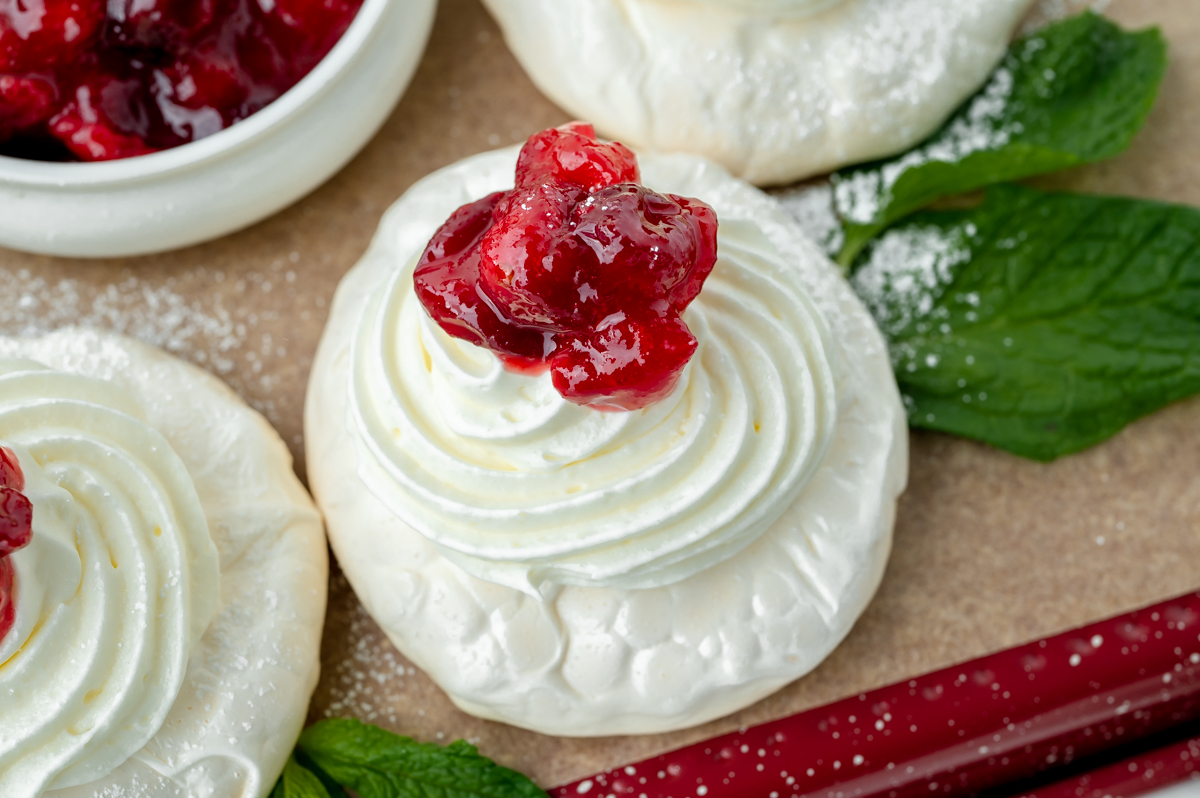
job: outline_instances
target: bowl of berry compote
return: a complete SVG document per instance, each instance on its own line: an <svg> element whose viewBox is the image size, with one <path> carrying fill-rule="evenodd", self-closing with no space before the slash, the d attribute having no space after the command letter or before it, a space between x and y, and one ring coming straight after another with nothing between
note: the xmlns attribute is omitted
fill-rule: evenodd
<svg viewBox="0 0 1200 798"><path fill-rule="evenodd" d="M382 125L412 77L429 34L436 0L0 0L0 246L45 254L81 257L128 256L173 249L215 238L259 221L311 191L349 161Z"/></svg>

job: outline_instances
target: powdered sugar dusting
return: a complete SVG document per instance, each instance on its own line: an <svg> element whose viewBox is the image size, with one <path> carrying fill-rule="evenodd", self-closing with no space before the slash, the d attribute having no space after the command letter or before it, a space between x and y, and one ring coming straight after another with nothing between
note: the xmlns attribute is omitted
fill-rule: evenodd
<svg viewBox="0 0 1200 798"><path fill-rule="evenodd" d="M1020 31L1023 36L1034 32L1049 22L1065 18L1089 8L1098 13L1103 13L1111 3L1110 0L1041 0L1035 7L1032 13L1028 15Z"/></svg>
<svg viewBox="0 0 1200 798"><path fill-rule="evenodd" d="M969 239L976 234L975 226L969 223L960 227L947 229L935 227L907 227L893 230L883 235L868 252L867 261L850 279L854 289L867 306L883 331L891 336L915 324L917 332L929 331L939 320L939 314L933 307L955 275L955 267L970 261ZM950 332L943 323L939 329L943 334ZM899 353L893 351L893 362Z"/></svg>
<svg viewBox="0 0 1200 798"><path fill-rule="evenodd" d="M322 718L355 718L422 740L445 743L461 737L478 746L489 730L494 735L498 730L489 723L458 714L449 701L424 673L417 670L392 644L356 598L346 577L335 571L330 582L330 624L326 634L322 682L313 705L323 708L310 715L310 722ZM440 726L449 716L466 722L449 733ZM490 756L503 758L503 750L497 740L489 739L488 752Z"/></svg>
<svg viewBox="0 0 1200 798"><path fill-rule="evenodd" d="M244 345L249 332L244 312L240 321L225 307L221 295L215 295L212 309L203 309L198 302L189 303L169 287L149 285L132 276L120 282L97 289L70 278L52 283L25 270L14 273L0 269L0 328L19 336L33 336L71 325L117 331L181 356L224 376L234 370L235 364L230 355Z"/></svg>
<svg viewBox="0 0 1200 798"><path fill-rule="evenodd" d="M0 333L21 337L36 336L67 326L116 331L160 348L218 375L278 428L282 420L273 393L290 370L308 367L309 356L297 357L289 351L290 342L280 334L280 298L263 302L270 294L282 294L294 305L285 312L298 323L319 322L326 301L319 296L311 310L295 299L296 273L290 268L299 258L277 259L266 271L233 274L200 266L155 280L139 276L132 270L123 270L110 282L97 282L88 275L56 277L26 268L11 270L0 267Z"/></svg>
<svg viewBox="0 0 1200 798"><path fill-rule="evenodd" d="M332 665L332 673L324 678L330 686L325 702L324 717L347 717L396 728L398 719L397 708L406 689L406 677L415 675L415 671L391 645L382 645L383 635L361 604L355 601L349 621L349 634L344 637L348 641L354 641L352 646L342 651L342 657ZM341 573L334 575L331 590L351 590L345 578Z"/></svg>
<svg viewBox="0 0 1200 798"><path fill-rule="evenodd" d="M834 189L837 210L848 222L865 225L878 221L882 209L892 198L892 189L906 172L932 162L958 163L974 153L997 150L1008 144L1023 129L1019 122L1004 122L1015 81L1010 67L1002 66L995 71L987 84L971 103L964 115L956 117L948 127L928 143L879 168L852 172L839 178ZM1045 45L1043 40L1034 38L1028 41L1025 50L1031 54Z"/></svg>
<svg viewBox="0 0 1200 798"><path fill-rule="evenodd" d="M808 237L830 257L835 256L842 248L845 238L844 231L833 205L833 188L828 182L797 186L779 190L772 193Z"/></svg>

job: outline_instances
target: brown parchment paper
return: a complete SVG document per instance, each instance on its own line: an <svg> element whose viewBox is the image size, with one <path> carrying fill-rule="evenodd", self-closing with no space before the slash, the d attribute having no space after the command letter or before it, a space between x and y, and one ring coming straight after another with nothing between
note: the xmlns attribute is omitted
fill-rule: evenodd
<svg viewBox="0 0 1200 798"><path fill-rule="evenodd" d="M816 672L741 713L690 731L646 737L591 739L550 738L466 716L386 642L335 568L323 650L324 673L309 718L351 714L423 740L469 739L494 758L550 786L736 728L764 721L1200 587L1200 401L1193 399L1136 423L1108 443L1049 465L1030 463L967 441L924 432L912 435L911 483L901 502L893 555L878 595L844 644ZM223 377L280 430L304 476L301 419L305 382L334 287L364 251L383 211L416 179L467 155L522 140L537 130L566 121L567 116L539 94L514 61L478 0L442 0L432 40L411 88L374 142L332 181L289 209L243 232L184 251L130 260L67 261L0 250L0 333L28 333L74 323L121 329L196 362ZM1200 20L1194 0L1114 0L1105 11L1126 26L1161 25L1172 46L1172 62L1156 109L1131 150L1116 160L1041 181L1053 187L1150 197L1200 205ZM1079 3L1049 0L1035 14L1059 15Z"/></svg>

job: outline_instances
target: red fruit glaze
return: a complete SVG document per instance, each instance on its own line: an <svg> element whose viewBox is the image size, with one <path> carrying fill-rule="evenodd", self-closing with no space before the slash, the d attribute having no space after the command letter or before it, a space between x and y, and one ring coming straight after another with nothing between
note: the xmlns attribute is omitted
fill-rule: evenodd
<svg viewBox="0 0 1200 798"><path fill-rule="evenodd" d="M530 138L519 155L516 170L516 186L539 185L547 175L565 183L590 191L603 187L623 183L640 183L640 174L634 153L618 142L602 143L596 140L593 126L582 122L572 122L557 128L548 129Z"/></svg>
<svg viewBox="0 0 1200 798"><path fill-rule="evenodd" d="M0 447L0 559L5 558L29 544L32 534L32 505L26 496L21 492L24 488L24 476L16 457L12 451L4 447Z"/></svg>
<svg viewBox="0 0 1200 798"><path fill-rule="evenodd" d="M56 110L57 92L52 82L40 76L17 77L10 75L0 75L0 140L5 139L18 132L38 125L46 121Z"/></svg>
<svg viewBox="0 0 1200 798"><path fill-rule="evenodd" d="M418 297L426 309L448 334L487 348L523 367L540 362L550 345L541 331L504 323L478 289L480 253L480 241L492 222L495 207L505 194L500 192L458 209L438 231L427 247L416 268L415 286Z"/></svg>
<svg viewBox="0 0 1200 798"><path fill-rule="evenodd" d="M78 159L101 160L129 157L172 147L208 136L258 111L296 83L324 57L348 27L363 0L37 0L0 0L0 142L15 136L30 140L57 139Z"/></svg>
<svg viewBox="0 0 1200 798"><path fill-rule="evenodd" d="M0 487L7 487L19 491L24 490L24 476L15 454L10 449L0 446Z"/></svg>
<svg viewBox="0 0 1200 798"><path fill-rule="evenodd" d="M1132 740L1200 718L1200 594L1191 594L1145 609L919 677L591 777L551 791L556 798L612 796L739 798L946 798L975 795L1024 778L1051 774L1058 768ZM1072 790L1051 795L1088 796Z"/></svg>
<svg viewBox="0 0 1200 798"><path fill-rule="evenodd" d="M215 16L216 0L108 0L107 7L109 22L106 34L110 41L123 46L168 49L180 48L211 24Z"/></svg>
<svg viewBox="0 0 1200 798"><path fill-rule="evenodd" d="M32 505L28 498L16 488L0 487L0 557L6 557L25 547L31 540Z"/></svg>
<svg viewBox="0 0 1200 798"><path fill-rule="evenodd" d="M9 558L1 558L0 563L0 640L1 642L11 629L15 620L15 607L12 598L14 583L14 575Z"/></svg>
<svg viewBox="0 0 1200 798"><path fill-rule="evenodd" d="M697 340L678 316L667 318L625 319L623 313L618 313L599 327L595 335L567 336L549 360L553 384L560 394L578 403L606 410L632 409L646 406L666 397L675 386L678 376L697 348Z"/></svg>
<svg viewBox="0 0 1200 798"><path fill-rule="evenodd" d="M32 537L32 505L21 492L24 488L24 477L15 454L5 447L0 447L0 641L12 627L15 615L12 597L14 575L8 556L27 545Z"/></svg>
<svg viewBox="0 0 1200 798"><path fill-rule="evenodd" d="M0 0L0 72L14 74L50 71L58 65L72 62L92 44L105 20L105 0Z"/></svg>
<svg viewBox="0 0 1200 798"><path fill-rule="evenodd" d="M515 188L462 207L437 231L418 263L414 277L416 293L431 316L449 334L489 348L510 368L528 372L550 368L556 389L571 402L606 410L632 410L645 407L669 394L698 344L680 315L698 295L716 260L717 215L699 200L655 193L637 184L639 173L634 155L621 144L597 142L592 126L577 122L537 134L526 143L518 157Z"/></svg>

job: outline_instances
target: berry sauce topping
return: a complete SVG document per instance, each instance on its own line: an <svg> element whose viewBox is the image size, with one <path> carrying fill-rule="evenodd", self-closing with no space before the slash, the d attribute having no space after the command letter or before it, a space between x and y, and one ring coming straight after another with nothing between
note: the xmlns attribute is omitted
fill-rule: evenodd
<svg viewBox="0 0 1200 798"><path fill-rule="evenodd" d="M0 447L0 640L6 635L14 622L15 612L11 596L13 587L13 571L8 556L26 546L32 538L32 505L28 498L21 492L24 488L24 477L15 454L7 448Z"/></svg>
<svg viewBox="0 0 1200 798"><path fill-rule="evenodd" d="M638 184L639 172L634 154L620 143L599 143L591 126L575 122L534 135L521 150L516 169L516 187L459 208L435 234L417 265L414 277L417 296L438 325L449 334L492 350L508 368L532 374L550 370L555 389L571 402L604 410L642 409L669 394L698 344L680 315L698 295L717 258L717 219L713 209L699 200L655 193Z"/></svg>
<svg viewBox="0 0 1200 798"><path fill-rule="evenodd" d="M4 154L51 159L107 160L134 156L176 146L208 136L260 110L294 85L318 63L347 29L363 0L0 0L0 140Z"/></svg>

